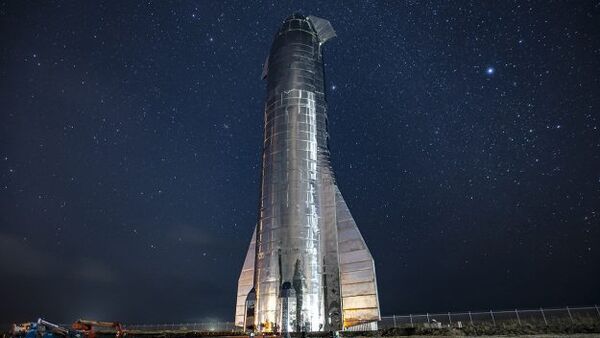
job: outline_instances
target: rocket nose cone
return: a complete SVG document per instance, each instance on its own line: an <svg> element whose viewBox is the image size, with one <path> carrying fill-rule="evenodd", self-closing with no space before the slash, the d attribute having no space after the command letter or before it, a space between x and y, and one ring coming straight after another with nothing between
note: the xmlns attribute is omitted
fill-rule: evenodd
<svg viewBox="0 0 600 338"><path fill-rule="evenodd" d="M307 17L297 12L294 13L287 17L284 21L285 22L296 19L305 20Z"/></svg>
<svg viewBox="0 0 600 338"><path fill-rule="evenodd" d="M312 26L308 17L298 13L294 13L285 19L282 24L279 30L280 35L281 34L292 31L304 31L309 32L314 31Z"/></svg>

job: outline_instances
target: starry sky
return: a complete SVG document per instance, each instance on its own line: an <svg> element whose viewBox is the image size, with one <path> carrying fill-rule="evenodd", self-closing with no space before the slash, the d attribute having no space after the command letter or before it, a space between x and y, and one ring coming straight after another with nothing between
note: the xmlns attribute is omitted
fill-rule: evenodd
<svg viewBox="0 0 600 338"><path fill-rule="evenodd" d="M339 186L376 261L382 314L397 314L592 304L600 302L600 6L599 1L476 1L434 2L366 1L96 1L0 2L0 323L44 318L66 323L81 317L142 323L233 320L237 279L257 216L265 84L259 77L273 37L283 19L295 11L329 19L339 36L326 44L324 53L328 96L332 160Z"/></svg>

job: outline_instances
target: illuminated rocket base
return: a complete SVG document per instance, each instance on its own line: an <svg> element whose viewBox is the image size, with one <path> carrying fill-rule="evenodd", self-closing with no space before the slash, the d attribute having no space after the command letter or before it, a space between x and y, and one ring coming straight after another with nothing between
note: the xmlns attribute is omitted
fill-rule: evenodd
<svg viewBox="0 0 600 338"><path fill-rule="evenodd" d="M336 34L328 21L317 17L294 14L285 20L275 38L263 70L263 76L267 81L267 97L265 106L264 137L260 207L260 216L249 247L238 283L235 324L247 330L262 332L275 332L324 331L348 329L357 326L375 328L380 317L374 261L338 188L330 165L327 124L327 110L323 72L322 45Z"/></svg>

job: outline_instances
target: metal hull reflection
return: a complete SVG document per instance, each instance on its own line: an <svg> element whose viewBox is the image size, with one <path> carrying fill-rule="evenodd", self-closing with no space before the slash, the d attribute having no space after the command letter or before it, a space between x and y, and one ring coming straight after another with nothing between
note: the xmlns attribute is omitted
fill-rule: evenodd
<svg viewBox="0 0 600 338"><path fill-rule="evenodd" d="M239 278L236 311L236 325L251 330L262 332L284 332L337 330L379 320L379 308L374 264L370 253L336 185L329 158L326 105L323 74L322 45L336 34L327 20L295 14L286 19L276 35L263 71L263 78L267 78L267 98L265 106L264 140L260 208L260 216Z"/></svg>

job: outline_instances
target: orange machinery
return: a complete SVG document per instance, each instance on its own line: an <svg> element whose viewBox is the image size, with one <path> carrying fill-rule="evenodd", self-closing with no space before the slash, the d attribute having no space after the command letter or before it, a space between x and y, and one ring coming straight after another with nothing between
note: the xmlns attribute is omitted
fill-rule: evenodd
<svg viewBox="0 0 600 338"><path fill-rule="evenodd" d="M119 338L124 336L125 332L119 322L106 322L80 319L72 324L72 328L82 332L86 338L95 338L96 328L110 328L115 330L115 337Z"/></svg>

